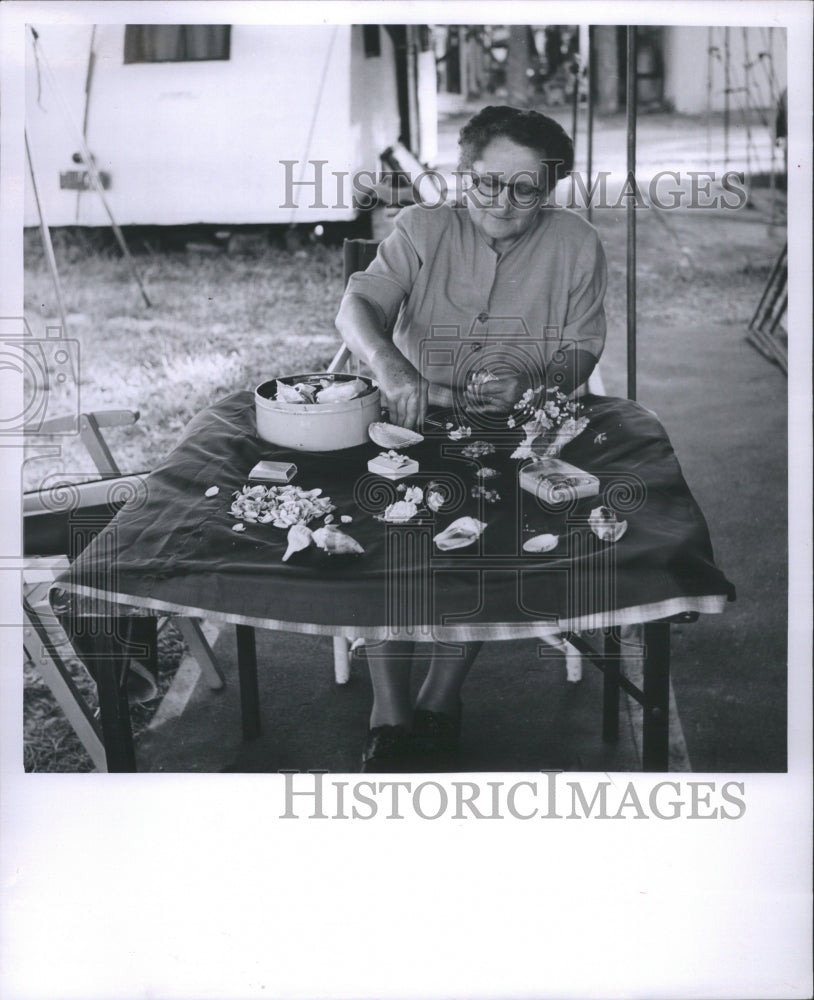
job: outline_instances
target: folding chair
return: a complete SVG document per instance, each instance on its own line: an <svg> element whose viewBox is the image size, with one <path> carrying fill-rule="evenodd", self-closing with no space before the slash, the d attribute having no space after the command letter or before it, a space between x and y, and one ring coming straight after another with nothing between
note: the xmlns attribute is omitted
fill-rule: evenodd
<svg viewBox="0 0 814 1000"><path fill-rule="evenodd" d="M25 569L23 575L24 649L26 655L47 685L98 770L106 770L105 750L99 723L75 683L68 663L77 659L70 642L50 607L47 594L54 581L93 534L105 528L128 497L143 489L144 475L123 476L120 471L101 432L102 428L133 425L140 415L132 411L119 410L79 414L79 433L102 478L88 483L65 484L26 493L23 498ZM161 628L171 621L180 631L211 689L221 689L224 677L198 619L167 616L161 620ZM40 429L41 433L64 433L76 426L76 418L66 417L45 422Z"/></svg>

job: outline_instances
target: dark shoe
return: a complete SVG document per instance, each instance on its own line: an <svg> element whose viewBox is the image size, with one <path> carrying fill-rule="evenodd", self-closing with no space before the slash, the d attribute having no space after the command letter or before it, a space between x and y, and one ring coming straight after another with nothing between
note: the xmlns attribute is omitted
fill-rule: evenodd
<svg viewBox="0 0 814 1000"><path fill-rule="evenodd" d="M449 714L422 709L415 709L413 719L413 734L414 742L418 751L425 754L435 754L447 752L457 749L461 730L462 706L459 702L457 714L453 716Z"/></svg>
<svg viewBox="0 0 814 1000"><path fill-rule="evenodd" d="M403 725L384 725L370 728L362 758L361 773L401 773L412 770L411 765L414 750L412 735Z"/></svg>

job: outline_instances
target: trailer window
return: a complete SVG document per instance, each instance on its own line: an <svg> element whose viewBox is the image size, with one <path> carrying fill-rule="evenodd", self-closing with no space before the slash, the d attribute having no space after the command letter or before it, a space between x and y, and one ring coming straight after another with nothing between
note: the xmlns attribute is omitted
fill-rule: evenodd
<svg viewBox="0 0 814 1000"><path fill-rule="evenodd" d="M228 60L230 56L230 25L191 25L126 25L124 41L124 63L172 62L212 60Z"/></svg>

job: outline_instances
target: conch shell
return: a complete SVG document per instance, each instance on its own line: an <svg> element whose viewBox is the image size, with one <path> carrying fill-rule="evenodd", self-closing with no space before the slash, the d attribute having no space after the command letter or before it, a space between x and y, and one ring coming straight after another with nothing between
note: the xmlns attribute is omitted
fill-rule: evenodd
<svg viewBox="0 0 814 1000"><path fill-rule="evenodd" d="M472 517L466 516L454 521L443 531L434 537L435 544L442 552L468 546L474 542L482 533L486 527L486 523Z"/></svg>
<svg viewBox="0 0 814 1000"><path fill-rule="evenodd" d="M300 523L290 526L287 537L288 546L285 553L282 558L282 561L287 561L291 555L306 548L311 544L313 535L311 530L305 524Z"/></svg>
<svg viewBox="0 0 814 1000"><path fill-rule="evenodd" d="M552 534L541 534L528 539L523 545L523 550L530 553L538 553L550 551L556 547L559 540L559 536Z"/></svg>
<svg viewBox="0 0 814 1000"><path fill-rule="evenodd" d="M616 542L626 533L628 521L617 521L616 515L614 511L604 506L600 506L591 511L588 522L591 529L598 538L605 542Z"/></svg>
<svg viewBox="0 0 814 1000"><path fill-rule="evenodd" d="M367 392L368 386L363 380L357 378L349 382L335 382L320 390L316 398L317 404L340 402L350 400Z"/></svg>
<svg viewBox="0 0 814 1000"><path fill-rule="evenodd" d="M424 440L422 435L407 428L384 422L374 422L369 425L368 432L371 439L382 448L399 450L419 443Z"/></svg>
<svg viewBox="0 0 814 1000"><path fill-rule="evenodd" d="M314 543L329 554L364 554L364 549L357 541L333 525L329 525L313 531L312 535Z"/></svg>

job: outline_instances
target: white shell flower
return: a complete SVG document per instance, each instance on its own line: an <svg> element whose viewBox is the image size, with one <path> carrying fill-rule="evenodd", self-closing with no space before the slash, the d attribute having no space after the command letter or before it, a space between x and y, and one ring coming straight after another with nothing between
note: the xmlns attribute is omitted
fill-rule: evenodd
<svg viewBox="0 0 814 1000"><path fill-rule="evenodd" d="M442 494L436 490L427 489L426 504L430 511L436 512L444 505L444 498Z"/></svg>
<svg viewBox="0 0 814 1000"><path fill-rule="evenodd" d="M411 486L406 489L404 496L404 501L410 503L420 505L424 502L423 491L420 487L415 486Z"/></svg>
<svg viewBox="0 0 814 1000"><path fill-rule="evenodd" d="M418 508L414 502L404 500L400 500L388 505L385 510L383 517L384 520L391 523L405 523L415 516Z"/></svg>

